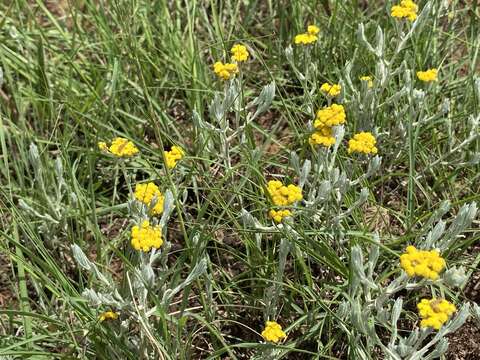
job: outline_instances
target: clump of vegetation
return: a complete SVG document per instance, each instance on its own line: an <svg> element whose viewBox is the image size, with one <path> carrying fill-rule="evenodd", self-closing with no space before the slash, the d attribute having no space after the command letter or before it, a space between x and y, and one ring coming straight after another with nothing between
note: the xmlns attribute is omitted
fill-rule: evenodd
<svg viewBox="0 0 480 360"><path fill-rule="evenodd" d="M0 147L1 211L0 358L159 359L422 359L453 358L448 349L450 336L461 334L466 324L480 328L480 299L468 284L478 281L480 262L478 220L480 141L479 6L458 1L389 1L379 6L367 1L211 2L184 1L156 2L123 0L116 3L88 0L69 3L6 3L0 6L2 16L0 52Z"/></svg>

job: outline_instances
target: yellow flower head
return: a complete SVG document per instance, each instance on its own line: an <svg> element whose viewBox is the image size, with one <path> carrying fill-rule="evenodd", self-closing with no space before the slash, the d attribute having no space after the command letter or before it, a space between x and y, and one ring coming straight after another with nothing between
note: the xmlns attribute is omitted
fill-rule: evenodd
<svg viewBox="0 0 480 360"><path fill-rule="evenodd" d="M309 25L307 28L307 33L311 35L317 35L320 31L320 29L315 25Z"/></svg>
<svg viewBox="0 0 480 360"><path fill-rule="evenodd" d="M106 320L116 320L119 316L119 312L107 311L102 313L99 316L99 320L102 322Z"/></svg>
<svg viewBox="0 0 480 360"><path fill-rule="evenodd" d="M272 209L269 211L269 215L275 222L279 223L282 222L283 219L287 217L291 217L292 216L292 212L289 210L276 210Z"/></svg>
<svg viewBox="0 0 480 360"><path fill-rule="evenodd" d="M355 134L353 138L349 140L348 153L356 152L360 153L369 154L377 154L378 150L376 146L376 140L372 133L368 132L362 132Z"/></svg>
<svg viewBox="0 0 480 360"><path fill-rule="evenodd" d="M333 104L325 108L317 111L316 118L314 122L314 127L317 128L330 127L346 123L346 115L343 105Z"/></svg>
<svg viewBox="0 0 480 360"><path fill-rule="evenodd" d="M286 335L282 328L277 322L273 321L267 321L266 324L265 328L262 332L261 334L263 338L267 341L275 343L277 343L282 340L286 338Z"/></svg>
<svg viewBox="0 0 480 360"><path fill-rule="evenodd" d="M161 227L157 226L151 226L148 220L144 220L140 226L136 225L132 227L131 234L131 244L134 249L140 251L148 252L153 248L159 249L163 243Z"/></svg>
<svg viewBox="0 0 480 360"><path fill-rule="evenodd" d="M98 142L98 146L99 150L100 150L104 152L108 152L109 150L107 144L104 142Z"/></svg>
<svg viewBox="0 0 480 360"><path fill-rule="evenodd" d="M340 94L341 90L341 85L337 84L335 84L323 83L320 89L325 95L329 96L334 97Z"/></svg>
<svg viewBox="0 0 480 360"><path fill-rule="evenodd" d="M302 190L298 186L291 184L287 186L283 185L281 181L275 180L270 180L267 185L267 189L270 196L274 205L279 206L287 206L292 204L303 199Z"/></svg>
<svg viewBox="0 0 480 360"><path fill-rule="evenodd" d="M418 71L417 74L418 79L424 82L430 82L435 81L437 80L438 70L435 68L424 71Z"/></svg>
<svg viewBox="0 0 480 360"><path fill-rule="evenodd" d="M166 151L164 152L166 160L167 168L172 169L176 166L177 162L178 161L182 159L184 157L185 153L181 147L173 145L175 146L172 146L170 151Z"/></svg>
<svg viewBox="0 0 480 360"><path fill-rule="evenodd" d="M140 201L148 207L149 207L152 214L157 215L161 214L163 211L164 201L164 197L157 186L152 182L141 184L136 184L134 196L136 200Z"/></svg>
<svg viewBox="0 0 480 360"><path fill-rule="evenodd" d="M227 80L235 76L238 72L238 65L234 63L227 63L223 64L222 62L216 62L213 67L214 73L220 78L224 80Z"/></svg>
<svg viewBox="0 0 480 360"><path fill-rule="evenodd" d="M429 279L434 280L438 279L440 272L445 268L446 264L445 260L440 255L438 251L434 250L428 251L418 250L413 246L408 246L405 253L400 256L400 264L409 277L420 276Z"/></svg>
<svg viewBox="0 0 480 360"><path fill-rule="evenodd" d="M114 138L109 148L107 148L107 144L103 142L98 143L99 148L103 151L108 151L112 154L118 157L130 157L135 155L139 152L138 148L134 144L134 143L124 138L118 137Z"/></svg>
<svg viewBox="0 0 480 360"><path fill-rule="evenodd" d="M237 62L244 62L248 60L249 54L249 53L247 49L244 45L239 44L235 44L231 49L232 59Z"/></svg>
<svg viewBox="0 0 480 360"><path fill-rule="evenodd" d="M296 35L294 39L294 43L297 45L308 45L317 41L318 40L318 36L317 35L320 31L318 27L314 25L309 25L307 28L307 32Z"/></svg>
<svg viewBox="0 0 480 360"><path fill-rule="evenodd" d="M312 145L320 145L325 147L329 147L335 144L336 141L334 136L333 135L332 128L327 126L323 127L321 127L316 129L317 131L311 135L309 139L309 143Z"/></svg>
<svg viewBox="0 0 480 360"><path fill-rule="evenodd" d="M368 82L368 88L372 88L373 86L373 80L372 76L361 76L360 79L361 81L365 81Z"/></svg>
<svg viewBox="0 0 480 360"><path fill-rule="evenodd" d="M417 304L417 308L420 316L422 319L420 325L422 328L426 328L430 327L436 330L438 330L448 321L450 317L456 310L455 305L451 303L444 299L437 299L422 299L420 303Z"/></svg>
<svg viewBox="0 0 480 360"><path fill-rule="evenodd" d="M412 0L402 0L399 5L392 6L391 12L391 16L394 17L402 19L403 18L407 18L410 22L414 21L417 17L418 7Z"/></svg>

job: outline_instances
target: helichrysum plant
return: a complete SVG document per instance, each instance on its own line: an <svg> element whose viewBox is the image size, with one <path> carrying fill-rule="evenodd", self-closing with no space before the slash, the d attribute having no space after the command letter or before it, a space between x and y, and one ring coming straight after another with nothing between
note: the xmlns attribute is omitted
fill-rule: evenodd
<svg viewBox="0 0 480 360"><path fill-rule="evenodd" d="M36 17L17 11L2 11L2 25L8 35L0 48L0 163L1 195L0 266L6 252L12 273L18 295L0 315L0 356L18 357L181 360L211 358L266 360L309 358L428 360L448 358L448 339L472 316L480 327L480 307L467 299L467 285L478 264L466 255L477 237L476 170L479 163L480 79L474 71L476 56L475 17L455 17L462 2L394 0L375 7L374 1L320 1L318 9L294 2L229 2L217 7L198 2L185 5L150 6L146 1L128 1L108 9L86 6L71 8L75 27L48 15L54 26L38 28ZM452 61L452 50L459 44L468 56ZM298 34L289 31L291 26L311 23ZM104 142L107 130L125 135ZM58 52L66 43L75 45L75 52ZM91 31L79 33L79 24L87 24Z"/></svg>

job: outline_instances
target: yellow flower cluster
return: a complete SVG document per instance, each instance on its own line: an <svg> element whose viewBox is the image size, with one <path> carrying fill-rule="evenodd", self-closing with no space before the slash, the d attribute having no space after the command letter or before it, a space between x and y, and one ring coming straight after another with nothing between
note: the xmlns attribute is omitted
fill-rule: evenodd
<svg viewBox="0 0 480 360"><path fill-rule="evenodd" d="M317 131L309 137L309 143L312 145L321 145L325 147L329 147L335 144L335 138L333 135L332 127L342 124L346 122L346 114L342 105L332 104L332 105L317 111L316 118L314 122L314 126ZM329 92L335 96L339 94L341 89L340 85L335 85L323 84L321 90Z"/></svg>
<svg viewBox="0 0 480 360"><path fill-rule="evenodd" d="M391 12L391 16L393 17L400 18L408 18L409 21L414 21L417 17L418 6L411 0L402 0L399 5L392 6Z"/></svg>
<svg viewBox="0 0 480 360"><path fill-rule="evenodd" d="M430 82L435 81L437 80L438 70L435 68L424 71L418 71L417 74L418 79L424 82Z"/></svg>
<svg viewBox="0 0 480 360"><path fill-rule="evenodd" d="M149 220L144 220L140 226L137 225L133 226L131 233L131 243L132 247L136 250L147 252L154 248L158 249L163 243L161 227L157 226L151 226Z"/></svg>
<svg viewBox="0 0 480 360"><path fill-rule="evenodd" d="M286 338L286 335L282 328L277 322L273 321L267 321L266 324L265 328L262 332L261 334L264 339L271 342L276 343L277 343L281 340Z"/></svg>
<svg viewBox="0 0 480 360"><path fill-rule="evenodd" d="M230 51L232 56L232 60L236 62L236 63L223 63L220 61L215 62L213 66L214 73L220 78L224 80L228 80L232 78L239 72L239 68L237 64L238 63L248 61L249 53L245 45L239 44L234 44Z"/></svg>
<svg viewBox="0 0 480 360"><path fill-rule="evenodd" d="M281 181L275 180L270 180L267 185L267 189L275 206L288 206L294 203L303 199L302 190L298 186L291 184L287 186L283 185Z"/></svg>
<svg viewBox="0 0 480 360"><path fill-rule="evenodd" d="M134 196L136 200L140 201L148 207L152 206L152 202L155 201L153 205L150 210L152 214L157 215L161 214L163 211L164 201L164 197L157 186L152 182L144 184L136 184Z"/></svg>
<svg viewBox="0 0 480 360"><path fill-rule="evenodd" d="M318 34L320 30L317 26L313 25L309 25L307 28L307 32L296 35L294 39L294 43L297 45L307 45L316 42L318 39L317 33Z"/></svg>
<svg viewBox="0 0 480 360"><path fill-rule="evenodd" d="M267 185L267 191L271 198L274 205L279 206L289 206L303 199L302 190L298 186L291 184L287 186L283 185L281 181L275 180L270 180ZM291 211L287 209L282 209L278 210L272 209L269 211L269 215L275 222L279 223L282 222L284 218L289 217L293 215Z"/></svg>
<svg viewBox="0 0 480 360"><path fill-rule="evenodd" d="M174 168L179 160L180 160L184 157L185 153L181 147L173 145L175 146L172 146L170 151L166 151L164 152L166 160L167 167L170 169Z"/></svg>
<svg viewBox="0 0 480 360"><path fill-rule="evenodd" d="M360 79L361 81L365 81L368 82L368 88L372 88L373 86L373 80L372 76L361 76Z"/></svg>
<svg viewBox="0 0 480 360"><path fill-rule="evenodd" d="M104 142L98 142L98 146L99 150L106 152L110 151L109 150L107 144Z"/></svg>
<svg viewBox="0 0 480 360"><path fill-rule="evenodd" d="M360 153L369 154L377 154L378 150L376 146L376 140L372 133L368 132L362 132L355 134L353 138L349 140L348 153L356 152Z"/></svg>
<svg viewBox="0 0 480 360"><path fill-rule="evenodd" d="M422 299L421 302L417 304L417 308L422 319L420 325L422 328L426 328L430 327L438 330L442 327L444 323L448 321L450 317L456 310L455 305L451 303L444 299L434 299L427 300L429 299Z"/></svg>
<svg viewBox="0 0 480 360"><path fill-rule="evenodd" d="M323 127L321 127L317 128L315 133L311 135L309 139L309 143L312 145L321 145L325 147L329 147L335 144L335 138L333 135L332 128L327 126Z"/></svg>
<svg viewBox="0 0 480 360"><path fill-rule="evenodd" d="M346 116L345 111L343 105L336 104L332 104L332 105L318 111L314 123L314 127L317 128L337 126L346 122Z"/></svg>
<svg viewBox="0 0 480 360"><path fill-rule="evenodd" d="M105 142L98 142L98 146L101 151L109 152L114 155L118 157L130 157L137 154L139 152L138 148L134 144L134 143L124 138L118 137L114 138L109 148Z"/></svg>
<svg viewBox="0 0 480 360"><path fill-rule="evenodd" d="M115 320L119 317L119 313L111 311L107 311L102 313L99 315L99 321L104 322L102 321L109 320Z"/></svg>
<svg viewBox="0 0 480 360"><path fill-rule="evenodd" d="M234 63L225 63L225 64L219 61L218 61L214 64L213 69L215 74L220 78L224 80L227 80L235 76L238 72L238 65Z"/></svg>
<svg viewBox="0 0 480 360"><path fill-rule="evenodd" d="M337 84L335 84L323 83L320 89L325 95L329 96L334 97L340 94L341 90L341 85Z"/></svg>
<svg viewBox="0 0 480 360"><path fill-rule="evenodd" d="M239 44L235 44L231 49L232 59L237 62L244 62L248 60L249 54L249 53L247 49L244 45Z"/></svg>
<svg viewBox="0 0 480 360"><path fill-rule="evenodd" d="M445 260L440 255L438 251L434 250L430 251L418 250L413 246L408 246L406 249L406 253L402 254L400 258L400 264L409 277L419 276L433 280L435 280L439 277L439 273L445 268L446 264Z"/></svg>
<svg viewBox="0 0 480 360"><path fill-rule="evenodd" d="M272 209L269 211L269 215L275 222L280 223L281 223L284 218L292 216L292 212L289 210L283 209L285 210L276 210Z"/></svg>

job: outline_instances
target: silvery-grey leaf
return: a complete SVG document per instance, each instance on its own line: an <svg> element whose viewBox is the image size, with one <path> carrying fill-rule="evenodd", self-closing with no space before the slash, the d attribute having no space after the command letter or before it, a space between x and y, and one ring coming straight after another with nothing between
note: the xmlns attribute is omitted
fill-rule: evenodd
<svg viewBox="0 0 480 360"><path fill-rule="evenodd" d="M269 85L264 86L259 96L252 101L247 107L253 106L257 106L257 108L253 116L252 115L252 120L267 110L270 106L274 98L275 94L275 90L276 86L274 80Z"/></svg>
<svg viewBox="0 0 480 360"><path fill-rule="evenodd" d="M162 216L159 223L160 227L163 229L166 225L175 206L174 204L174 200L172 192L169 190L167 190L164 197L164 207Z"/></svg>
<svg viewBox="0 0 480 360"><path fill-rule="evenodd" d="M364 24L362 23L360 23L358 27L357 34L357 38L361 44L363 44L367 49L367 50L376 55L376 52L372 45L369 43L365 35L365 31Z"/></svg>
<svg viewBox="0 0 480 360"><path fill-rule="evenodd" d="M195 266L185 280L173 289L167 289L164 293L162 300L162 304L168 304L173 297L180 291L191 283L204 273L205 273L207 266L207 262L206 258L202 258Z"/></svg>
<svg viewBox="0 0 480 360"><path fill-rule="evenodd" d="M305 184L311 169L311 161L307 159L305 161L300 174L299 184L300 188L303 188Z"/></svg>
<svg viewBox="0 0 480 360"><path fill-rule="evenodd" d="M111 285L111 282L107 280L107 278L98 270L97 266L88 259L81 248L76 244L72 244L71 248L74 258L81 268L87 271L91 272L101 281L106 285L109 286Z"/></svg>
<svg viewBox="0 0 480 360"><path fill-rule="evenodd" d="M376 40L377 46L376 44L375 54L378 56L376 57L382 58L384 53L384 36L382 28L379 26L377 26L376 35Z"/></svg>

